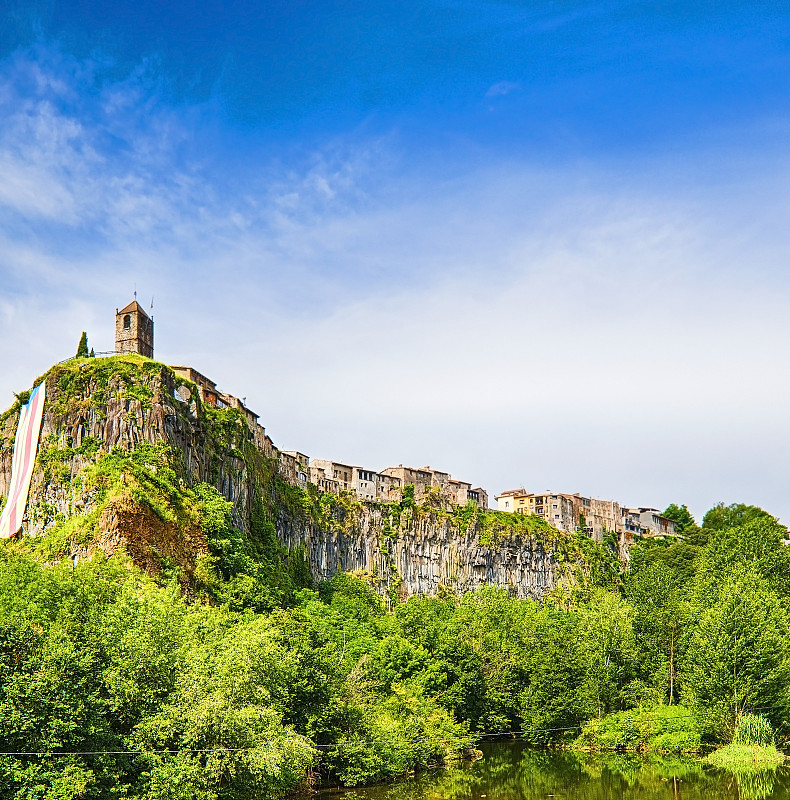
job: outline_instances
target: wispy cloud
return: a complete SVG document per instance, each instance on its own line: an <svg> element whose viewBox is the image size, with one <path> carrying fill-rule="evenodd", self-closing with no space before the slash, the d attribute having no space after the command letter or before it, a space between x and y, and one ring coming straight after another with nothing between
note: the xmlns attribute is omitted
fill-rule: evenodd
<svg viewBox="0 0 790 800"><path fill-rule="evenodd" d="M491 85L484 96L487 98L502 97L520 89L521 87L520 83L509 81L500 81Z"/></svg>
<svg viewBox="0 0 790 800"><path fill-rule="evenodd" d="M783 365L790 283L786 271L787 162L778 157L743 170L685 156L645 165L580 163L540 167L524 161L487 158L461 173L439 165L430 173L412 167L397 138L338 137L287 163L257 159L228 173L189 133L200 108L171 108L158 99L144 69L120 81L97 80L89 65L27 51L0 66L0 271L5 289L0 307L0 333L7 345L0 399L25 386L49 364L71 354L84 328L98 350L111 347L113 308L127 300L135 284L144 299L156 294L157 353L165 360L192 362L229 390L247 397L279 444L372 465L431 462L496 491L517 483L589 492L633 503L689 502L698 512L719 499L758 502L790 519L790 508L776 482L790 438L783 423L790 376Z"/></svg>

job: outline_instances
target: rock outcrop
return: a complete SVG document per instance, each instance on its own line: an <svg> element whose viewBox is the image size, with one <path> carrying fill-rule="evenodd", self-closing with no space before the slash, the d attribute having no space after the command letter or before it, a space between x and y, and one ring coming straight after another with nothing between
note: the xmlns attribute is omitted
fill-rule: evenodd
<svg viewBox="0 0 790 800"><path fill-rule="evenodd" d="M536 523L530 528L514 518L491 535L479 513L469 519L429 508L405 508L348 500L321 517L280 501L276 463L255 448L254 439L242 416L202 406L196 389L163 365L136 357L78 360L53 368L46 378L46 406L37 465L31 488L25 530L27 536L42 536L71 518L97 516L91 541L71 540L69 556L81 559L98 548L110 554L122 546L141 567L155 573L167 562L189 576L198 557L207 552L207 541L193 520L160 517L123 488L124 475L117 476L117 495L97 506L102 477L98 465L113 452L140 454L138 468L150 471L153 482L162 466L145 461L145 446L166 447L176 467L170 481L185 486L204 481L216 487L231 504L234 525L247 530L254 496L265 496L279 539L289 550L303 548L316 581L328 579L339 570L367 573L385 595L402 598L419 593L433 595L445 589L460 594L490 583L506 587L513 595L538 599L569 578L566 553L558 559L559 533ZM13 410L0 419L0 495L6 495L11 475L11 456L18 412ZM287 487L291 493L311 494L295 487Z"/></svg>
<svg viewBox="0 0 790 800"><path fill-rule="evenodd" d="M480 525L461 526L423 509L414 515L408 512L400 514L399 527L394 535L386 536L381 510L370 504L363 506L349 519L322 528L313 523L296 523L286 516L279 516L277 525L278 537L290 549L303 546L313 574L317 580L327 580L338 570L367 573L384 593L403 599L414 594L436 595L445 589L459 595L486 585L505 586L515 596L539 599L557 586L558 566L552 547L533 536L514 535L498 538L496 544L482 544Z"/></svg>

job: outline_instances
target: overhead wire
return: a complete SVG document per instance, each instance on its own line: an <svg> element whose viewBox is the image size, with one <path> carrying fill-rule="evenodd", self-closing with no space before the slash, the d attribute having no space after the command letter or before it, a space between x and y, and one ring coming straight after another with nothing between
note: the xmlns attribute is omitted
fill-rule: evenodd
<svg viewBox="0 0 790 800"><path fill-rule="evenodd" d="M254 746L238 748L219 747L205 748L149 749L123 750L38 751L0 751L0 756L54 758L76 756L114 755L121 756L194 754L236 753L251 752L265 749L267 745L274 744L282 740L267 739ZM492 739L498 737L525 738L538 734L564 732L582 729L582 725L578 725L484 732L472 732L461 738L472 738L477 743L484 739ZM391 744L393 739L354 740L338 743L321 744L309 743L310 748L317 750L338 749ZM401 740L403 743L416 744L450 740L446 735L432 737L417 737ZM642 712L641 719L658 716L661 712ZM748 711L765 710L782 706L778 705L754 707ZM672 719L682 719L696 717L693 713L675 715Z"/></svg>

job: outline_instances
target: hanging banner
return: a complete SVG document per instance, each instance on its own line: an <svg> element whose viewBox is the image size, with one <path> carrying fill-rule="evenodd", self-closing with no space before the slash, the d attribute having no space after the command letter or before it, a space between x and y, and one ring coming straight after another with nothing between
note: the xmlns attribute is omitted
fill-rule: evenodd
<svg viewBox="0 0 790 800"><path fill-rule="evenodd" d="M15 439L12 467L12 476L7 499L0 518L0 538L8 538L14 535L20 530L26 506L29 489L36 457L44 407L45 393L42 382L31 393L28 403L20 409L20 416Z"/></svg>

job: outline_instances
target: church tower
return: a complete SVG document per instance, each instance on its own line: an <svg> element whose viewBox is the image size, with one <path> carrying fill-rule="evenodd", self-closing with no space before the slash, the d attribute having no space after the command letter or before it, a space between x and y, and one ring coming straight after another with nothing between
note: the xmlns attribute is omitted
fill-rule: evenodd
<svg viewBox="0 0 790 800"><path fill-rule="evenodd" d="M120 311L116 309L115 332L115 353L136 353L149 358L153 358L153 346L154 326L153 319L148 316L140 305L135 300Z"/></svg>

